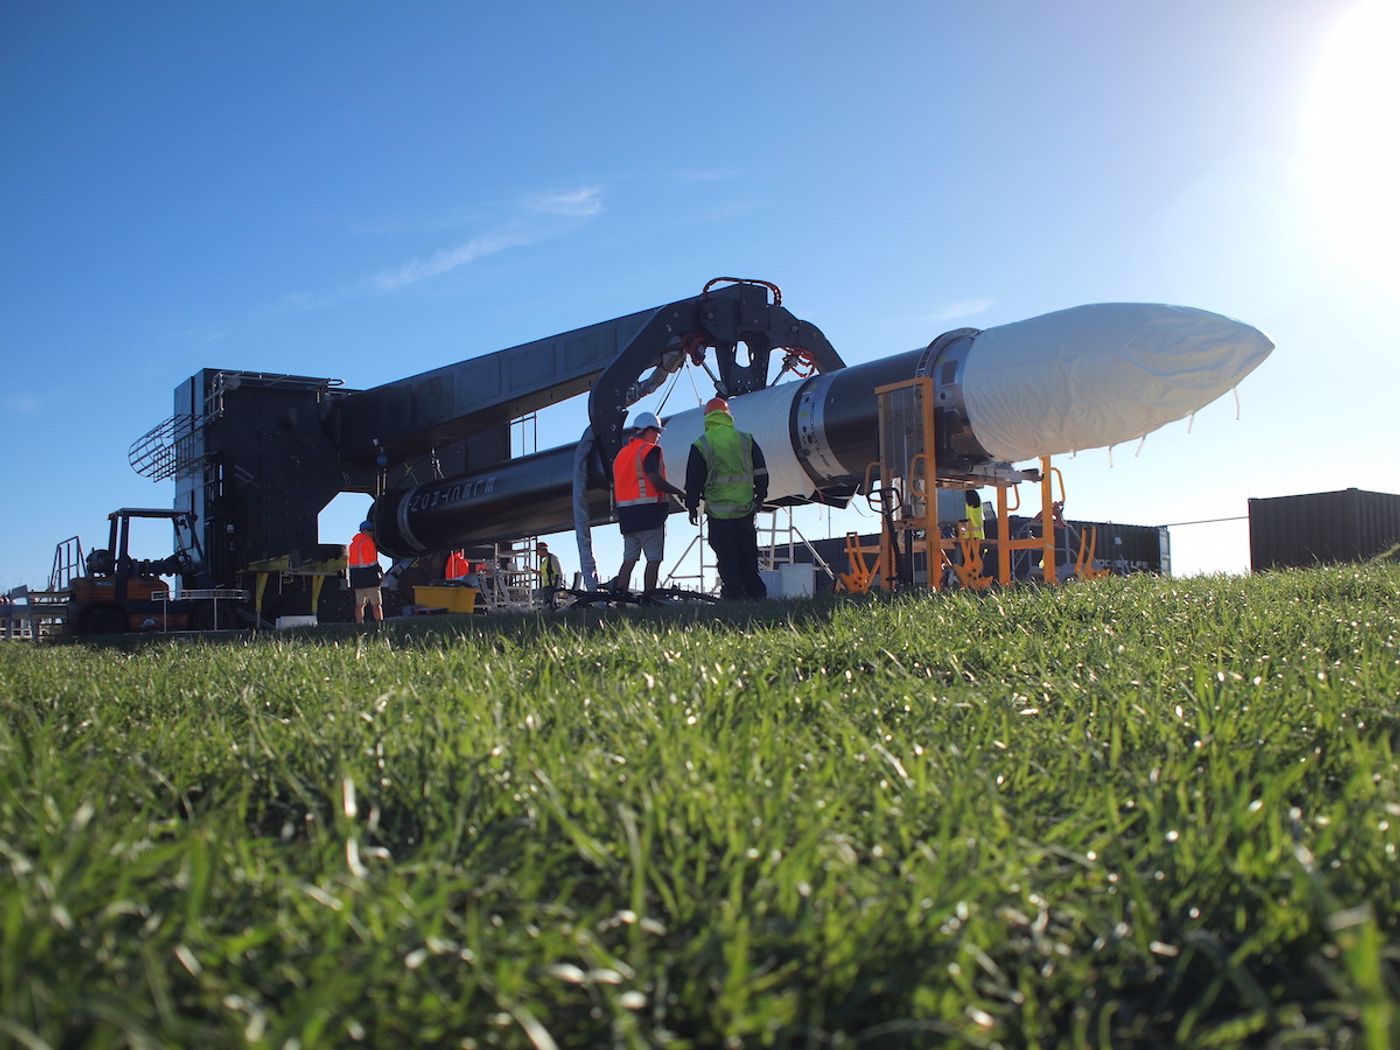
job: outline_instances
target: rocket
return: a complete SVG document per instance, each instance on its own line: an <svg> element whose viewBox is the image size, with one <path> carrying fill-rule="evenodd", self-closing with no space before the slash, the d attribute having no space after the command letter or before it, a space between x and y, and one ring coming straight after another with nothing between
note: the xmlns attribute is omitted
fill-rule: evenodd
<svg viewBox="0 0 1400 1050"><path fill-rule="evenodd" d="M933 379L939 473L971 484L1017 462L1131 441L1196 411L1235 387L1269 355L1274 345L1258 328L1196 308L1155 304L1113 303L1080 306L985 330L966 328L946 332L924 347L729 398L736 426L753 434L768 463L770 505L842 501L863 487L867 466L879 456L877 388L924 375ZM393 556L562 531L573 526L577 447L571 444L511 460L456 478L438 480L382 495L372 512L380 548ZM703 432L703 412L698 407L667 418L660 442L672 476L684 470L689 445ZM596 462L583 495L587 519L594 525L612 520L606 471Z"/></svg>

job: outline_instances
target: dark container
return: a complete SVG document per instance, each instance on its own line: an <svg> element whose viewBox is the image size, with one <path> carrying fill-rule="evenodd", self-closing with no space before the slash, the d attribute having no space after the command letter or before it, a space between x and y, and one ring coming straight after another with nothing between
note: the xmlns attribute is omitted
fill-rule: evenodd
<svg viewBox="0 0 1400 1050"><path fill-rule="evenodd" d="M1400 495L1349 489L1340 491L1248 500L1252 570L1256 572L1282 568L1361 561L1369 559L1400 542Z"/></svg>

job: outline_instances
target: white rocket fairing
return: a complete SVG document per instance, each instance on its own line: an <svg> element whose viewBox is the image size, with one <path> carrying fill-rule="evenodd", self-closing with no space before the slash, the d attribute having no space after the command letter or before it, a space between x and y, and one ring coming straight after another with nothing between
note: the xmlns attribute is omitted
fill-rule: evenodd
<svg viewBox="0 0 1400 1050"><path fill-rule="evenodd" d="M1234 387L1269 355L1274 344L1255 328L1223 316L1194 308L1153 304L1114 303L1081 306L985 330L975 338L964 376L964 398L969 422L980 444L991 456L1011 462L1102 447L1132 440L1196 411Z"/></svg>

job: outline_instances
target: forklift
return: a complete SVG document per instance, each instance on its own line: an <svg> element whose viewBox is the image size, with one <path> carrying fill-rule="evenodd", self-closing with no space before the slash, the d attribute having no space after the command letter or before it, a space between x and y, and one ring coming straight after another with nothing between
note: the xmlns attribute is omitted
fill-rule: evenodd
<svg viewBox="0 0 1400 1050"><path fill-rule="evenodd" d="M108 547L93 549L80 561L85 573L52 584L66 594L66 618L69 634L98 635L157 629L206 629L214 624L216 613L208 604L185 600L171 600L168 584L160 577L177 575L184 583L192 580L202 557L191 511L152 508L122 508L109 514ZM178 549L170 557L157 560L131 558L129 548L132 520L153 519L170 521L174 527Z"/></svg>

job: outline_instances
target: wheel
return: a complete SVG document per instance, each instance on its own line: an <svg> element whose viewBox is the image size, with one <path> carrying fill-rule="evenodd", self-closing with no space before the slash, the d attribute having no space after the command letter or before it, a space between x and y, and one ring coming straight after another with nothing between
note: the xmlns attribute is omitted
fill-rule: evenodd
<svg viewBox="0 0 1400 1050"><path fill-rule="evenodd" d="M189 614L188 625L189 629L197 631L206 631L214 629L214 617L213 602L195 601Z"/></svg>
<svg viewBox="0 0 1400 1050"><path fill-rule="evenodd" d="M85 635L106 635L124 633L127 629L127 617L116 605L97 605L86 609L80 617L78 633Z"/></svg>

